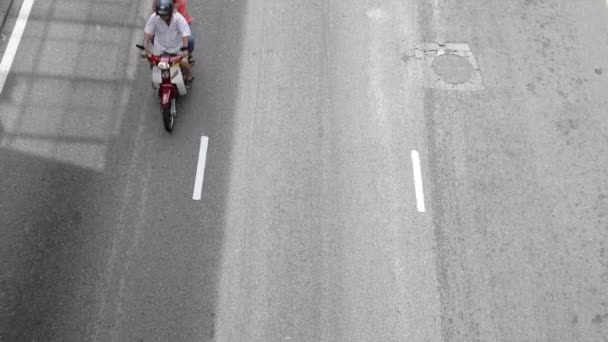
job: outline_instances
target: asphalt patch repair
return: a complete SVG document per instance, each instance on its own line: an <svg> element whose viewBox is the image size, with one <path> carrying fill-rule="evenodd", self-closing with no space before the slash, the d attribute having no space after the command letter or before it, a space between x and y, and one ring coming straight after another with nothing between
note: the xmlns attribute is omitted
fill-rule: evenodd
<svg viewBox="0 0 608 342"><path fill-rule="evenodd" d="M445 43L443 46L433 42L426 42L417 44L415 51L415 57L418 63L420 74L421 85L426 88L461 91L478 91L484 89L481 73L475 57L468 44L464 43Z"/></svg>

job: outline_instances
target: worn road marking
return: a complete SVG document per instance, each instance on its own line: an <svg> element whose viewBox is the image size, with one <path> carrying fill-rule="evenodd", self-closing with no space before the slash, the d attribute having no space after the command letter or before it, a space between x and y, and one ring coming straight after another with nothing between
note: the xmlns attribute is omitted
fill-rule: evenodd
<svg viewBox="0 0 608 342"><path fill-rule="evenodd" d="M418 151L414 150L411 153L412 162L413 164L413 168L415 187L416 200L417 204L417 208L419 212L425 212L425 205L423 189L422 176L421 172L420 159Z"/></svg>
<svg viewBox="0 0 608 342"><path fill-rule="evenodd" d="M196 175L193 193L193 200L200 200L201 198L204 178L204 174L206 162L206 157L208 145L208 140L209 140L207 136L202 136L201 139L198 160Z"/></svg>
<svg viewBox="0 0 608 342"><path fill-rule="evenodd" d="M3 57L0 63L0 94L1 94L10 70L27 23L33 4L35 0L24 0L14 27L12 32Z"/></svg>

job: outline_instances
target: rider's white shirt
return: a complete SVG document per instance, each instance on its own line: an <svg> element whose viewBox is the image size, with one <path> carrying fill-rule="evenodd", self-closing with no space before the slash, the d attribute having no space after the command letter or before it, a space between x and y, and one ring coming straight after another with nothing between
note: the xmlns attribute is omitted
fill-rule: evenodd
<svg viewBox="0 0 608 342"><path fill-rule="evenodd" d="M148 20L145 27L145 33L155 35L154 40L154 49L171 53L177 53L183 45L182 37L190 36L191 34L189 26L185 18L179 12L174 12L169 25L159 16L153 13Z"/></svg>

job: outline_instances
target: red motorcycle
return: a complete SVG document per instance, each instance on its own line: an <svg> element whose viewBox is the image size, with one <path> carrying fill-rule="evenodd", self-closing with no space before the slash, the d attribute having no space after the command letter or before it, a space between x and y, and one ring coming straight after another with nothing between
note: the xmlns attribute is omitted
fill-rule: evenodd
<svg viewBox="0 0 608 342"><path fill-rule="evenodd" d="M152 82L153 86L158 92L165 131L172 132L174 127L176 112L176 99L178 95L183 96L188 93L182 71L180 66L181 56L174 54L163 53L159 55L148 54L147 59L151 66L152 72ZM135 46L141 50L145 50L143 46L139 44Z"/></svg>

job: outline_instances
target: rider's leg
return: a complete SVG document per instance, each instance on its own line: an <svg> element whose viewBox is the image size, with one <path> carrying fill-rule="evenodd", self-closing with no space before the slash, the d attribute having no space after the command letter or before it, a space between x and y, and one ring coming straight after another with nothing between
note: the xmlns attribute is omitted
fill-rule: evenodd
<svg viewBox="0 0 608 342"><path fill-rule="evenodd" d="M184 74L184 80L187 82L191 81L193 78L191 74L191 68L190 63L189 63L187 58L183 58L180 64L182 70Z"/></svg>

